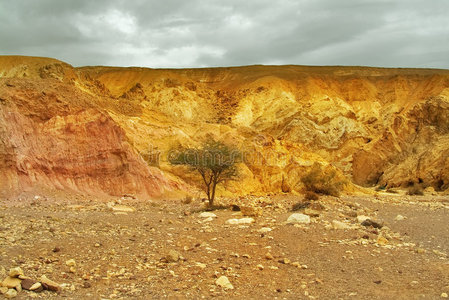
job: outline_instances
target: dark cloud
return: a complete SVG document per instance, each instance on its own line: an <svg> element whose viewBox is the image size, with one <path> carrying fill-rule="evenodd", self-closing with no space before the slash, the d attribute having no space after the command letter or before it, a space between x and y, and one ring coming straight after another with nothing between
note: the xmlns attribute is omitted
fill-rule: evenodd
<svg viewBox="0 0 449 300"><path fill-rule="evenodd" d="M361 65L393 67L422 67L449 68L449 19L446 15L449 10L449 1L443 0L422 1L418 0L255 0L251 1L231 0L186 1L182 0L149 1L143 0L126 1L122 0L72 1L50 0L0 0L0 54L14 54L55 57L75 65L108 65L162 67L184 67L225 66L257 64Z"/></svg>

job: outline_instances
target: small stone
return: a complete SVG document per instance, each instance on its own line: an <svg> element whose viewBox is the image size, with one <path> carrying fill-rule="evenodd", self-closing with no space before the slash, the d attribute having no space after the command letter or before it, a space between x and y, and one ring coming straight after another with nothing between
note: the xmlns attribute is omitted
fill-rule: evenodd
<svg viewBox="0 0 449 300"><path fill-rule="evenodd" d="M408 284L411 286L416 286L420 283L417 281L412 281Z"/></svg>
<svg viewBox="0 0 449 300"><path fill-rule="evenodd" d="M273 255L269 252L265 254L265 258L268 260L273 260L274 259Z"/></svg>
<svg viewBox="0 0 449 300"><path fill-rule="evenodd" d="M381 229L383 227L383 223L382 225L379 221L376 221L371 219L367 219L361 223L361 225L366 227L373 226L371 227Z"/></svg>
<svg viewBox="0 0 449 300"><path fill-rule="evenodd" d="M203 263L198 262L197 261L196 266L202 269L204 269L208 266L207 265Z"/></svg>
<svg viewBox="0 0 449 300"><path fill-rule="evenodd" d="M332 223L332 227L337 230L341 229L342 230L350 229L352 228L349 224L335 220L333 220Z"/></svg>
<svg viewBox="0 0 449 300"><path fill-rule="evenodd" d="M44 288L43 287L41 283L39 282L37 282L31 286L29 290L37 293L43 291Z"/></svg>
<svg viewBox="0 0 449 300"><path fill-rule="evenodd" d="M284 264L289 264L291 262L290 259L286 258L281 258L283 259L279 259L278 262Z"/></svg>
<svg viewBox="0 0 449 300"><path fill-rule="evenodd" d="M76 261L74 259L70 259L66 261L66 265L70 267L75 267L76 265Z"/></svg>
<svg viewBox="0 0 449 300"><path fill-rule="evenodd" d="M287 220L287 224L309 224L310 222L310 217L307 215L300 213L293 213L293 214L289 216Z"/></svg>
<svg viewBox="0 0 449 300"><path fill-rule="evenodd" d="M12 289L10 288L14 288L18 285L20 285L22 280L18 279L19 278L8 277L4 279L2 283L3 286Z"/></svg>
<svg viewBox="0 0 449 300"><path fill-rule="evenodd" d="M405 220L406 217L405 217L401 215L397 215L395 218L396 221L400 221Z"/></svg>
<svg viewBox="0 0 449 300"><path fill-rule="evenodd" d="M377 244L381 245L382 246L387 245L389 242L386 238L380 235L377 240Z"/></svg>
<svg viewBox="0 0 449 300"><path fill-rule="evenodd" d="M171 263L179 261L180 257L180 255L177 251L173 250L170 250L165 258L168 263Z"/></svg>
<svg viewBox="0 0 449 300"><path fill-rule="evenodd" d="M0 286L0 294L6 294L4 293L8 292L8 288L3 286Z"/></svg>
<svg viewBox="0 0 449 300"><path fill-rule="evenodd" d="M299 268L301 268L301 264L298 262L294 262L290 264L293 266Z"/></svg>
<svg viewBox="0 0 449 300"><path fill-rule="evenodd" d="M23 270L19 267L15 267L17 268L11 268L9 272L9 276L13 278L16 278L20 276L20 275L24 275L24 274Z"/></svg>
<svg viewBox="0 0 449 300"><path fill-rule="evenodd" d="M443 293L442 292L440 296L442 297L440 298L448 298L448 294L444 292Z"/></svg>
<svg viewBox="0 0 449 300"><path fill-rule="evenodd" d="M264 266L260 264L259 263L256 267L260 270L264 270Z"/></svg>
<svg viewBox="0 0 449 300"><path fill-rule="evenodd" d="M221 287L225 289L234 289L233 285L230 283L229 279L225 276L220 276L215 282L216 285Z"/></svg>
<svg viewBox="0 0 449 300"><path fill-rule="evenodd" d="M240 219L228 219L226 222L226 224L234 225L249 224L253 223L256 221L252 218L242 218Z"/></svg>
<svg viewBox="0 0 449 300"><path fill-rule="evenodd" d="M42 275L40 280L44 289L52 291L56 291L56 292L60 290L61 288L60 284L57 283L47 278L46 275Z"/></svg>
<svg viewBox="0 0 449 300"><path fill-rule="evenodd" d="M363 215L359 215L358 217L357 215L357 219L358 223L362 223L368 219L370 219L370 217Z"/></svg>
<svg viewBox="0 0 449 300"><path fill-rule="evenodd" d="M35 280L31 279L24 279L21 283L22 288L26 290L30 290L30 289L36 282Z"/></svg>
<svg viewBox="0 0 449 300"><path fill-rule="evenodd" d="M54 247L52 250L52 252L56 253L61 251L61 248L59 247Z"/></svg>
<svg viewBox="0 0 449 300"><path fill-rule="evenodd" d="M217 215L211 212L201 212L203 213L199 214L199 217L202 218L213 218L217 217Z"/></svg>
<svg viewBox="0 0 449 300"><path fill-rule="evenodd" d="M134 208L129 206L121 205L114 205L116 206L112 206L111 208L113 212L134 212L137 210Z"/></svg>
<svg viewBox="0 0 449 300"><path fill-rule="evenodd" d="M416 253L421 254L426 253L426 250L422 248L417 248L415 251Z"/></svg>
<svg viewBox="0 0 449 300"><path fill-rule="evenodd" d="M18 294L18 292L14 289L10 289L4 294L5 298L7 298L8 299L16 297Z"/></svg>
<svg viewBox="0 0 449 300"><path fill-rule="evenodd" d="M263 233L267 233L272 231L272 228L266 227L264 227L260 229L259 228L258 232Z"/></svg>
<svg viewBox="0 0 449 300"><path fill-rule="evenodd" d="M85 288L90 288L91 287L91 283L87 281L84 281L82 287Z"/></svg>

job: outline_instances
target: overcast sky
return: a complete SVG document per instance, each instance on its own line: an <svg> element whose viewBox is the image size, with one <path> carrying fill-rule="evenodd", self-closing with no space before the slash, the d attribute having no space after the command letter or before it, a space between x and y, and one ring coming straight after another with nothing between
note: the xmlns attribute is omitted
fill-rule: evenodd
<svg viewBox="0 0 449 300"><path fill-rule="evenodd" d="M55 57L76 66L91 65L138 66L153 67L186 67L229 66L259 64L341 65L358 65L392 67L416 67L449 68L449 0L227 0L41 0L0 0L0 55L25 55Z"/></svg>

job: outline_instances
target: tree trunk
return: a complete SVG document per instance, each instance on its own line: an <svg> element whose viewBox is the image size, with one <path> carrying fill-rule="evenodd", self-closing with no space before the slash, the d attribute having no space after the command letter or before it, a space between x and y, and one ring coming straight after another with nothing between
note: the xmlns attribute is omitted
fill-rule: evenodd
<svg viewBox="0 0 449 300"><path fill-rule="evenodd" d="M212 190L211 197L209 201L210 208L211 206L212 208L214 200L215 196L215 192L216 184L214 181L212 184Z"/></svg>
<svg viewBox="0 0 449 300"><path fill-rule="evenodd" d="M210 205L211 202L211 195L210 186L208 185L206 185L206 190L207 198Z"/></svg>

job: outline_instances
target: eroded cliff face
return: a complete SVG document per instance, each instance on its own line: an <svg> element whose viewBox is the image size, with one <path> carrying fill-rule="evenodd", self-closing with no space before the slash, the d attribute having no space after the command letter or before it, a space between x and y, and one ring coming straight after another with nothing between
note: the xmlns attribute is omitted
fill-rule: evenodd
<svg viewBox="0 0 449 300"><path fill-rule="evenodd" d="M166 161L166 154L175 144L194 145L209 135L228 141L238 146L246 156L240 167L240 181L227 184L220 193L237 194L301 191L300 177L317 161L327 168L336 168L340 177L361 186L379 185L398 186L412 182L422 182L439 190L447 189L449 182L449 70L391 69L348 67L253 66L248 67L171 70L96 67L74 68L57 60L23 57L0 57L0 162L4 189L19 190L24 186L39 184L84 191L89 193L161 195L165 191L184 189L190 190L196 179L181 168L170 166ZM356 186L348 183L346 191L355 191Z"/></svg>
<svg viewBox="0 0 449 300"><path fill-rule="evenodd" d="M166 177L160 169L148 166L145 162L130 144L123 129L111 118L107 112L96 108L92 97L81 93L73 86L61 86L60 81L48 80L41 82L37 80L0 79L0 194L5 197L13 195L29 189L50 188L84 193L92 195L116 195L133 194L140 197L157 197L168 191L179 188L178 183Z"/></svg>

